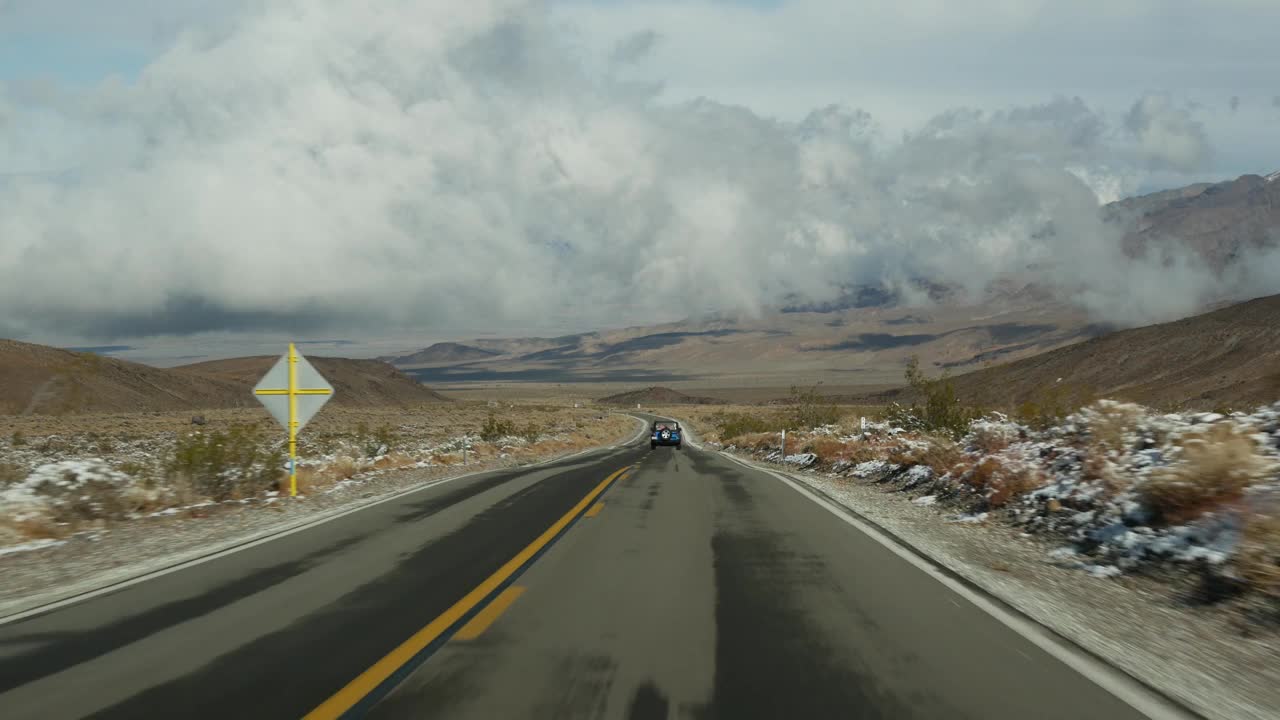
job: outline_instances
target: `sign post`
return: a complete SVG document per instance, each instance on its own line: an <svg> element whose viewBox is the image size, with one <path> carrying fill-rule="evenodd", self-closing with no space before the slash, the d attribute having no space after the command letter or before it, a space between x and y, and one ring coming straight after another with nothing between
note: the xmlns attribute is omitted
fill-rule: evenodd
<svg viewBox="0 0 1280 720"><path fill-rule="evenodd" d="M276 420L289 431L289 444L290 497L297 497L297 469L296 442L297 434L332 396L334 389L296 349L291 342L287 351L267 373L254 389L254 394Z"/></svg>

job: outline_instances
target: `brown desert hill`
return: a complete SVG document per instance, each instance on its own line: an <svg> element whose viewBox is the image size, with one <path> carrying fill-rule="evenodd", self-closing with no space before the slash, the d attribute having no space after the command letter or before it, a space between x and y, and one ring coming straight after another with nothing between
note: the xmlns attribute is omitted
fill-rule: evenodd
<svg viewBox="0 0 1280 720"><path fill-rule="evenodd" d="M258 406L250 390L277 358L245 358L209 362L182 368L162 369L114 358L0 338L0 414L19 415L43 414L155 412ZM391 366L378 361L314 358L312 362L337 390L333 403L350 406L405 406L447 400Z"/></svg>
<svg viewBox="0 0 1280 720"><path fill-rule="evenodd" d="M633 405L638 404L651 406L656 405L687 404L725 404L725 401L716 398L692 396L666 387L655 386L643 389L621 393L598 399L596 403L615 405Z"/></svg>
<svg viewBox="0 0 1280 720"><path fill-rule="evenodd" d="M1222 407L1246 409L1280 400L1280 295L1272 295L1173 322L1116 332L1017 361L953 377L956 394L964 401L988 407L1012 407L1027 401L1040 402L1057 388L1069 398L1093 396L1130 400L1155 407L1212 409ZM892 402L907 399L906 389L902 388L845 399L857 402Z"/></svg>
<svg viewBox="0 0 1280 720"><path fill-rule="evenodd" d="M412 406L427 403L450 402L448 398L435 392L384 361L322 357L306 358L335 389L333 403L340 406L357 407ZM247 393L278 360L279 356L255 356L203 362L177 367L172 371L185 375L232 383L243 393Z"/></svg>
<svg viewBox="0 0 1280 720"><path fill-rule="evenodd" d="M108 357L4 339L0 339L0 414L28 414L55 415L71 413L163 411L248 406L256 404L243 385L223 379L184 374Z"/></svg>

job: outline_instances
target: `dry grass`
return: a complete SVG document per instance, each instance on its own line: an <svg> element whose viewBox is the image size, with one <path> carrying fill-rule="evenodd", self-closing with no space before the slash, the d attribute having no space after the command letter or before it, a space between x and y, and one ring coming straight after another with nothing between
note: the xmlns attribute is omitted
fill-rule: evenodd
<svg viewBox="0 0 1280 720"><path fill-rule="evenodd" d="M757 449L767 447L780 447L780 434L772 432L759 432L740 435L727 440L731 440L733 444L739 447Z"/></svg>
<svg viewBox="0 0 1280 720"><path fill-rule="evenodd" d="M1010 500L1033 490L1043 484L1043 479L1038 470L1023 466L1011 466L994 456L987 456L960 475L961 481L983 495L989 507L994 508L1004 507Z"/></svg>
<svg viewBox="0 0 1280 720"><path fill-rule="evenodd" d="M979 424L972 428L973 448L985 455L995 454L1007 449L1016 438L1016 433L1005 426L992 424L988 425Z"/></svg>
<svg viewBox="0 0 1280 720"><path fill-rule="evenodd" d="M14 542L21 542L51 539L62 539L72 534L73 530L69 525L60 524L50 516L42 515L28 517L14 521L6 521L3 528L12 538Z"/></svg>
<svg viewBox="0 0 1280 720"><path fill-rule="evenodd" d="M1104 453L1123 449L1126 435L1135 427L1145 412L1141 406L1111 401L1101 401L1093 406L1095 414L1090 426L1090 439L1091 451L1100 451Z"/></svg>
<svg viewBox="0 0 1280 720"><path fill-rule="evenodd" d="M1238 561L1242 574L1255 590L1270 600L1280 604L1280 515L1270 515L1254 514L1247 521L1239 550Z"/></svg>
<svg viewBox="0 0 1280 720"><path fill-rule="evenodd" d="M847 459L846 454L850 449L848 445L837 438L829 436L819 436L802 445L802 450L816 454L823 461L836 461L842 459Z"/></svg>
<svg viewBox="0 0 1280 720"><path fill-rule="evenodd" d="M0 461L0 489L19 482L26 478L27 474L27 469L17 464L6 461Z"/></svg>
<svg viewBox="0 0 1280 720"><path fill-rule="evenodd" d="M1181 441L1182 455L1179 462L1152 475L1139 491L1147 505L1167 524L1178 524L1192 519L1213 508L1238 501L1247 487L1265 478L1274 468L1273 462L1260 453L1253 439L1227 423L1219 423L1207 431L1184 436Z"/></svg>
<svg viewBox="0 0 1280 720"><path fill-rule="evenodd" d="M1086 480L1101 481L1108 495L1113 495L1128 487L1131 481L1116 466L1112 459L1123 452L1127 436L1133 431L1143 414L1143 409L1139 406L1111 401L1101 401L1092 406L1095 413L1091 423L1088 439L1083 450L1082 475Z"/></svg>
<svg viewBox="0 0 1280 720"><path fill-rule="evenodd" d="M912 445L895 449L889 456L889 460L897 464L910 466L921 465L929 467L937 477L942 477L962 466L968 458L958 444L946 439L931 437L921 446Z"/></svg>

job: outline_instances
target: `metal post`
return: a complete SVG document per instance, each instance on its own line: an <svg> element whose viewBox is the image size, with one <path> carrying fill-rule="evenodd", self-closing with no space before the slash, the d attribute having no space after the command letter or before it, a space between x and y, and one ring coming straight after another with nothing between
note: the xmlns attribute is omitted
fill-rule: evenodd
<svg viewBox="0 0 1280 720"><path fill-rule="evenodd" d="M288 353L288 387L289 409L289 446L290 468L290 497L297 497L297 466L296 455L297 415L297 381L296 374L297 356L294 343L290 343Z"/></svg>

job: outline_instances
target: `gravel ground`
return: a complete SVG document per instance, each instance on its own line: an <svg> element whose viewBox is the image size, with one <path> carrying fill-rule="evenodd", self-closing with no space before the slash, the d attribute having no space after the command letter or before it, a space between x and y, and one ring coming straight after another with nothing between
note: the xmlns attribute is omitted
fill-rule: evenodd
<svg viewBox="0 0 1280 720"><path fill-rule="evenodd" d="M813 472L785 473L884 528L938 562L1015 607L1032 618L1214 720L1275 720L1280 717L1280 636L1273 632L1244 637L1228 613L1181 605L1173 599L1167 585L1139 577L1094 578L1077 570L1057 566L1047 557L1054 546L1006 527L981 523L947 522L937 508L910 502L906 496L844 478L828 478ZM759 461L743 456L744 460L763 466Z"/></svg>
<svg viewBox="0 0 1280 720"><path fill-rule="evenodd" d="M530 458L491 458L479 464L404 468L366 472L322 492L294 499L273 497L199 505L77 533L64 541L36 543L36 549L0 554L0 617L11 615L233 547L414 488L461 475L552 460L581 452L582 448L565 449L556 447ZM638 424L629 424L625 433L609 442L630 440L638 430Z"/></svg>

